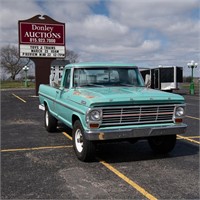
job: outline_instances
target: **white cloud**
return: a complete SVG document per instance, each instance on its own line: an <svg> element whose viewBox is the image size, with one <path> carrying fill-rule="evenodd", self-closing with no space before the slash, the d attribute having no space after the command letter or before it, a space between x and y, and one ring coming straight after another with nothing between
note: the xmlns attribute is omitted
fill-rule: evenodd
<svg viewBox="0 0 200 200"><path fill-rule="evenodd" d="M47 14L54 16L52 17L59 20L57 21L63 21L67 23L71 23L75 21L82 21L82 19L93 13L91 12L90 6L98 2L100 0L83 0L85 1L79 0L55 0L47 0L43 1L43 7L45 7Z"/></svg>
<svg viewBox="0 0 200 200"><path fill-rule="evenodd" d="M97 15L90 7L98 4L99 0L36 0L1 0L0 11L0 25L1 33L0 46L7 44L18 44L18 20L22 20L30 18L38 14L47 15L58 21L66 23L66 42L67 48L73 50L79 54L82 61L110 61L126 61L131 62L136 60L139 64L150 65L160 62L180 65L192 59L198 62L199 57L197 52L199 52L200 29L199 18L192 15L194 11L200 9L200 0L153 0L149 1L145 0L112 0L104 2L107 7L108 15Z"/></svg>
<svg viewBox="0 0 200 200"><path fill-rule="evenodd" d="M108 8L109 6L110 14L111 18L116 19L121 23L126 24L129 26L136 27L161 27L165 27L166 23L173 23L177 20L184 19L182 18L187 18L187 12L191 10L199 7L199 1L197 0L176 0L178 1L170 0L153 0L149 1L143 0L138 0L134 1L130 0L117 0L115 1L108 1Z"/></svg>
<svg viewBox="0 0 200 200"><path fill-rule="evenodd" d="M116 22L112 21L107 17L105 16L95 15L91 15L87 17L82 21L73 23L69 23L68 28L69 32L68 30L69 37L74 38L80 37L83 43L84 42L90 43L98 45L103 45L103 46L107 45L111 45L117 43L125 42L126 40L126 36L130 34L130 32L129 28ZM138 35L135 34L135 37L138 39ZM134 33L131 32L131 34L134 34Z"/></svg>
<svg viewBox="0 0 200 200"><path fill-rule="evenodd" d="M109 8L110 14L110 18L117 21L122 24L127 26L135 30L140 30L143 37L144 45L142 45L148 47L152 50L148 52L143 48L144 51L141 51L142 48L137 50L141 53L140 58L149 59L157 59L158 62L160 58L164 62L182 64L188 59L200 59L196 52L199 52L200 42L200 35L199 18L196 13L196 17L192 15L194 11L198 14L200 7L200 1L196 0L189 0L191 1L183 0L174 1L172 0L153 0L149 1L141 0L136 1L126 0L122 1L119 0L115 1L110 1L107 3ZM156 47L156 45L149 45L147 41L150 39L152 44L156 41L157 45L157 51L154 51L153 47ZM141 54L145 54L145 57Z"/></svg>
<svg viewBox="0 0 200 200"><path fill-rule="evenodd" d="M145 40L142 45L141 47L144 52L150 51L154 51L159 50L160 46L160 41L156 40L158 41L155 41Z"/></svg>
<svg viewBox="0 0 200 200"><path fill-rule="evenodd" d="M24 20L32 17L33 16L42 12L41 8L33 1L19 0L20 1L10 0L1 0L0 19L1 20L0 27L2 29L8 29L15 28L15 30L18 26L18 20Z"/></svg>

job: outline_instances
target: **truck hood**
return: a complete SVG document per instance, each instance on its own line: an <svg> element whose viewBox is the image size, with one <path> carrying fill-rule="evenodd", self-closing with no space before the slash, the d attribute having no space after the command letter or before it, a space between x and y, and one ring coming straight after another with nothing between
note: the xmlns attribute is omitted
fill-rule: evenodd
<svg viewBox="0 0 200 200"><path fill-rule="evenodd" d="M182 96L175 94L151 89L144 87L106 87L102 88L83 88L75 89L73 93L74 97L73 95L74 100L89 107L97 106L114 105L131 104L129 105L145 104L166 103L184 103L184 99Z"/></svg>

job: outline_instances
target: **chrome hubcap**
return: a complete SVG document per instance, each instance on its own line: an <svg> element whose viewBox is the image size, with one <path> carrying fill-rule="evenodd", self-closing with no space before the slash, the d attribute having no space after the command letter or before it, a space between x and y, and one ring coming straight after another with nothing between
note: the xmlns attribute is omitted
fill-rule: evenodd
<svg viewBox="0 0 200 200"><path fill-rule="evenodd" d="M48 112L47 110L45 114L46 126L50 125L49 124L49 117Z"/></svg>
<svg viewBox="0 0 200 200"><path fill-rule="evenodd" d="M76 148L79 153L81 153L83 149L83 136L80 129L77 129L75 133L75 142Z"/></svg>

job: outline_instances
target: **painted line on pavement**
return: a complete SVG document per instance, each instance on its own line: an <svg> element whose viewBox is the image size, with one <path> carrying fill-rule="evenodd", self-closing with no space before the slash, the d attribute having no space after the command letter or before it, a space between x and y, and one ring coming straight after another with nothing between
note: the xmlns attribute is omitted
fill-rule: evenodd
<svg viewBox="0 0 200 200"><path fill-rule="evenodd" d="M196 120L200 120L200 118L198 118L186 115L187 118L196 119Z"/></svg>
<svg viewBox="0 0 200 200"><path fill-rule="evenodd" d="M200 138L200 136L187 136L187 138L193 139L198 138Z"/></svg>
<svg viewBox="0 0 200 200"><path fill-rule="evenodd" d="M72 137L68 134L66 132L62 132L68 139L72 140Z"/></svg>
<svg viewBox="0 0 200 200"><path fill-rule="evenodd" d="M12 94L13 96L25 103L26 103L26 101L13 93Z"/></svg>
<svg viewBox="0 0 200 200"><path fill-rule="evenodd" d="M27 148L23 148L11 149L1 149L1 152L13 152L24 151L37 150L52 149L68 148L70 148L72 147L72 145L67 145L69 146L64 145L66 146L54 146L40 147Z"/></svg>
<svg viewBox="0 0 200 200"><path fill-rule="evenodd" d="M200 136L188 136L185 138L194 139L196 139L194 138L200 139ZM182 138L178 138L176 139L180 139Z"/></svg>
<svg viewBox="0 0 200 200"><path fill-rule="evenodd" d="M108 163L104 161L99 158L97 158L101 164L102 164L111 171L119 177L126 182L135 189L148 199L151 200L157 200L157 198L152 195L143 188L133 181L119 171L111 165Z"/></svg>
<svg viewBox="0 0 200 200"><path fill-rule="evenodd" d="M200 144L200 142L189 138L190 137L186 137L179 135L177 135L178 138L176 139L183 139L189 141L193 143Z"/></svg>
<svg viewBox="0 0 200 200"><path fill-rule="evenodd" d="M99 158L97 158L99 162L100 163L105 166L105 167L111 171L127 183L139 192L148 199L151 200L156 200L158 199L149 193L143 188L130 179L126 176L120 172L118 170L108 163ZM72 140L72 137L65 132L62 133L69 139Z"/></svg>

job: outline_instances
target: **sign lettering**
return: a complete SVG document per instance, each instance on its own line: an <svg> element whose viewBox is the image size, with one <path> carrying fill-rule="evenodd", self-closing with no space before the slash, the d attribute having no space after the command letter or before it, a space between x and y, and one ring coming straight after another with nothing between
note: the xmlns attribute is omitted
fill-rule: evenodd
<svg viewBox="0 0 200 200"><path fill-rule="evenodd" d="M20 54L21 57L56 57L60 58L65 57L65 48L61 46L49 46L31 45L30 46L26 45L21 45L21 49Z"/></svg>

